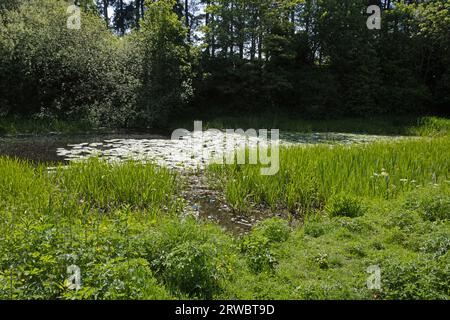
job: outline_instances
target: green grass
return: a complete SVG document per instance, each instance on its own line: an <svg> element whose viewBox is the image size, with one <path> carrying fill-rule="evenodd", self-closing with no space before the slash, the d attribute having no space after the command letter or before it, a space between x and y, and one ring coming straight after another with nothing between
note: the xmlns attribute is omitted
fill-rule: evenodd
<svg viewBox="0 0 450 320"><path fill-rule="evenodd" d="M222 190L231 206L238 211L246 211L254 204L265 204L273 210L284 209L294 212L305 212L322 207L330 196L341 193L350 194L360 197L390 199L421 186L432 184L448 184L450 179L450 139L445 137L432 139L427 138L388 142L379 142L357 146L321 145L309 147L300 147L280 148L280 171L274 176L264 176L260 174L261 165L211 165L208 170L212 185Z"/></svg>
<svg viewBox="0 0 450 320"><path fill-rule="evenodd" d="M271 266L256 274L244 274L231 286L238 298L247 298L288 299L450 299L450 253L450 232L449 215L446 219L433 222L427 219L407 205L408 201L403 196L394 201L368 201L365 215L354 218L344 217L331 217L325 214L310 215L302 227L293 229L284 243L263 241L257 231L248 236L261 260L271 258ZM408 196L414 196L417 202L428 201L438 194L449 196L449 189L437 190L431 187L425 187ZM366 271L371 266L379 266L381 273L381 290L368 290L366 284L369 275ZM449 212L450 208L448 201L444 208Z"/></svg>
<svg viewBox="0 0 450 320"><path fill-rule="evenodd" d="M408 129L410 134L414 135L423 136L450 136L450 119L434 117L419 118L416 126L412 126Z"/></svg>
<svg viewBox="0 0 450 320"><path fill-rule="evenodd" d="M235 236L224 232L216 225L197 221L182 214L184 203L180 196L184 179L171 171L149 164L128 162L117 165L107 164L96 159L48 171L44 164L36 166L24 161L0 157L0 299L302 299L450 299L450 185L448 181L449 142L447 138L426 138L419 140L375 144L365 146L296 148L282 151L282 168L279 176L261 178L256 166L235 166L210 169L216 183L220 182L227 186L237 185L233 194L244 206L261 200L284 208L301 209L306 206L301 225L294 226L279 218L267 219L255 227L247 236ZM366 270L375 265L381 269L381 289L367 289L366 282L369 276ZM77 265L81 271L81 290L69 289L67 267ZM384 177L370 178L374 172L381 173L382 167L389 176L389 186ZM403 178L409 178L403 187L397 183Z"/></svg>

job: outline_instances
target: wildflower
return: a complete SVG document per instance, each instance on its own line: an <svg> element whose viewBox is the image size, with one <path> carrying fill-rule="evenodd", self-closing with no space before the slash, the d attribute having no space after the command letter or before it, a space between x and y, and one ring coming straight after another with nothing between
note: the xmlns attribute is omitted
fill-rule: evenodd
<svg viewBox="0 0 450 320"><path fill-rule="evenodd" d="M404 178L399 180L401 181L400 182L406 183L407 181L408 183L408 179Z"/></svg>

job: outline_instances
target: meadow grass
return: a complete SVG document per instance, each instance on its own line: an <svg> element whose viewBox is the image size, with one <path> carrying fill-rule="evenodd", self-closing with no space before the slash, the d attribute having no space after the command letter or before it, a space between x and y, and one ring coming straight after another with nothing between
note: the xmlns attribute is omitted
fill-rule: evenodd
<svg viewBox="0 0 450 320"><path fill-rule="evenodd" d="M450 136L450 119L435 117L425 117L423 118L418 118L417 125L408 127L408 133L412 135L425 136Z"/></svg>
<svg viewBox="0 0 450 320"><path fill-rule="evenodd" d="M36 166L26 161L0 157L0 298L8 299L73 298L163 298L169 297L165 290L157 284L148 262L139 254L147 249L143 244L136 245L135 233L143 241L151 240L152 233L148 233L150 239L144 240L140 236L160 220L169 219L182 207L177 195L179 189L175 174L166 169L150 164L144 164L132 161L114 165L95 159L48 170L44 164ZM68 290L66 267L75 263L83 269L84 284L82 292ZM131 279L137 279L132 289L122 283ZM117 285L123 289L117 292ZM135 273L129 274L130 267Z"/></svg>
<svg viewBox="0 0 450 320"><path fill-rule="evenodd" d="M95 158L88 161L79 162L66 167L59 167L53 178L60 187L61 192L65 194L70 194L78 200L101 208L116 207L127 205L132 206L136 209L144 209L154 207L163 207L168 208L174 201L173 197L179 190L181 183L177 179L177 175L166 168L141 163L133 161L125 162L119 165L112 163L108 163Z"/></svg>
<svg viewBox="0 0 450 320"><path fill-rule="evenodd" d="M315 208L321 208L332 195L342 193L363 197L391 199L406 191L410 191L420 186L431 184L448 184L450 179L450 139L446 137L430 139L428 138L405 140L394 142L378 142L370 144L349 146L337 145L322 145L307 147L298 147L280 148L280 171L274 176L264 176L260 174L261 165L211 165L208 169L211 184L223 190L227 200L236 211L246 211L254 204L265 204L273 210L282 209L298 212L307 212Z"/></svg>
<svg viewBox="0 0 450 320"><path fill-rule="evenodd" d="M405 194L394 200L375 200L366 202L366 212L358 217L335 217L325 214L309 215L301 227L295 228L288 233L287 240L279 242L269 241L267 236L255 229L247 238L247 258L253 266L255 259L263 269L250 275L244 271L228 289L239 298L246 299L257 298L266 299L449 299L450 295L450 226L449 222L450 210L449 188L445 186L436 187L426 186ZM370 266L376 266L381 272L381 288L369 290L366 283L370 275L367 271ZM446 219L431 221L422 212L439 210L427 205L428 200L447 212ZM417 209L415 205L424 206L424 210ZM440 197L447 197L445 203Z"/></svg>
<svg viewBox="0 0 450 320"><path fill-rule="evenodd" d="M180 176L152 165L129 162L114 166L96 159L48 171L45 166L34 166L25 161L0 157L0 299L183 299L187 298L240 299L449 299L449 213L450 211L449 186L443 183L421 185L398 195L395 200L380 198L365 198L363 213L351 217L319 212L308 214L302 226L293 228L284 220L276 218L265 220L255 227L250 234L238 237L225 233L215 225L181 215L183 204L178 197ZM371 290L366 287L367 267L376 264L382 269L382 290ZM77 265L81 271L81 289L70 289L67 267ZM339 209L338 201L331 210Z"/></svg>

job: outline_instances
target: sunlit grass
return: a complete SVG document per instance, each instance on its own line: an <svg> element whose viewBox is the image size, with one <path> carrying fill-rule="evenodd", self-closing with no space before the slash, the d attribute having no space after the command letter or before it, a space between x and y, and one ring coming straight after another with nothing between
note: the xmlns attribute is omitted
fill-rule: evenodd
<svg viewBox="0 0 450 320"><path fill-rule="evenodd" d="M332 194L345 193L362 197L391 199L404 192L412 190L421 185L436 184L447 184L450 179L450 139L445 137L433 139L424 138L393 142L379 142L367 145L349 146L324 146L281 148L280 153L280 171L274 176L264 176L260 174L260 165L211 165L208 169L212 184L224 191L228 202L238 211L246 211L254 204L266 204L274 210L278 208L305 212L322 206Z"/></svg>
<svg viewBox="0 0 450 320"><path fill-rule="evenodd" d="M67 167L59 167L54 177L62 193L69 194L81 201L83 201L102 208L115 207L123 205L128 205L142 209L154 207L168 207L172 202L174 195L179 189L180 180L177 187L177 175L165 168L154 165L141 163L134 161L125 162L119 165L108 163L95 158L88 161L75 163Z"/></svg>
<svg viewBox="0 0 450 320"><path fill-rule="evenodd" d="M147 164L131 161L120 164L111 164L94 158L89 160L72 164L66 167L62 165L49 170L43 164L35 166L26 161L14 159L0 158L0 203L10 206L18 206L23 207L30 205L42 207L53 201L59 201L62 197L83 203L87 205L107 210L127 205L137 208L143 209L155 207L160 208L167 208L171 203L175 194L179 189L180 181L177 182L176 174L164 168L151 164Z"/></svg>
<svg viewBox="0 0 450 320"><path fill-rule="evenodd" d="M320 147L314 152L303 149L284 150L283 154L293 167L282 167L283 177L293 191L283 191L286 185L274 178L255 179L248 174L257 173L243 167L226 168L227 185L244 208L255 194L252 187L257 186L263 200L263 192L274 191L267 201L297 204L298 198L311 206L311 199L325 199L328 188L321 189L320 184L327 181L345 190L332 205L319 212L310 211L300 226L292 227L284 220L276 218L263 221L248 235L236 237L222 231L219 227L184 216L178 203L180 177L167 170L152 165L133 162L110 164L94 159L49 171L45 166L36 166L24 161L0 158L0 299L178 299L195 298L230 299L448 299L449 277L448 261L450 189L444 178L449 166L444 163L448 142L441 139L357 147ZM404 189L386 196L385 191L363 187L373 178L352 181L366 172L371 173L376 158L382 184L387 174L394 180L409 172L417 181ZM368 290L366 268L378 264L382 270L382 290ZM67 267L74 264L81 269L82 284L80 291L68 288ZM403 169L394 169L415 152L419 154ZM317 170L328 167L345 171L325 173L322 178ZM348 206L357 208L357 214L349 215L342 211ZM355 196L349 203L345 196L350 193L365 195L361 200ZM313 175L298 170L302 164L308 164ZM338 159L352 162L349 166L331 164ZM350 178L345 170L352 169L359 174ZM388 155L396 153L395 161Z"/></svg>
<svg viewBox="0 0 450 320"><path fill-rule="evenodd" d="M418 122L416 126L411 126L409 129L409 133L413 135L426 136L450 136L450 119L441 118L435 117L426 117L418 119Z"/></svg>

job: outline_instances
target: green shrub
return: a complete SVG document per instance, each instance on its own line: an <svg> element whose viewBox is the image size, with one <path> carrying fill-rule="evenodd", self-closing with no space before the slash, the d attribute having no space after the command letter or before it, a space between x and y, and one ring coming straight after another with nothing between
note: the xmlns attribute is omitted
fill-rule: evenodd
<svg viewBox="0 0 450 320"><path fill-rule="evenodd" d="M217 267L218 259L216 255L216 248L211 244L201 244L190 242L186 242L178 245L165 255L161 257L160 265L162 278L168 287L174 292L180 292L188 295L192 297L207 298L212 298L215 292L220 289L219 281L221 276Z"/></svg>
<svg viewBox="0 0 450 320"><path fill-rule="evenodd" d="M317 238L325 234L326 232L326 228L323 223L319 222L307 222L304 226L304 232L305 234L315 238Z"/></svg>
<svg viewBox="0 0 450 320"><path fill-rule="evenodd" d="M398 227L402 230L410 230L416 228L417 226L421 221L421 219L417 212L408 210L403 210L401 211L392 213L389 220L387 221L386 225L390 228Z"/></svg>
<svg viewBox="0 0 450 320"><path fill-rule="evenodd" d="M44 118L86 119L97 125L124 125L131 121L135 112L136 90L139 82L134 71L134 64L129 63L130 50L127 39L118 39L106 27L103 20L97 14L81 11L81 30L72 30L66 27L68 16L67 12L68 2L61 0L31 0L22 2L16 10L7 11L4 16L0 16L0 90L0 115L23 115Z"/></svg>
<svg viewBox="0 0 450 320"><path fill-rule="evenodd" d="M262 235L256 233L244 238L242 242L242 249L245 256L247 260L249 268L254 272L259 273L265 271L273 271L274 267L277 262L277 260L272 250L271 251L270 241L268 238Z"/></svg>
<svg viewBox="0 0 450 320"><path fill-rule="evenodd" d="M80 290L66 290L62 296L66 299L88 299L131 300L143 299L147 300L162 299L168 299L171 297L164 288L158 284L149 267L149 263L144 259L128 259L121 257L111 259L105 262L100 261L94 265L92 269L86 272L81 271L82 283Z"/></svg>
<svg viewBox="0 0 450 320"><path fill-rule="evenodd" d="M448 289L450 285L450 268L449 260L450 256L447 254L435 260L421 259L412 259L396 257L391 257L381 264L381 271L382 297L388 299L448 299Z"/></svg>
<svg viewBox="0 0 450 320"><path fill-rule="evenodd" d="M276 254L274 252L274 247L287 241L290 235L290 229L286 220L278 218L273 218L264 220L256 225L250 234L242 239L241 248L247 260L249 267L252 271L257 273L265 271L272 271L277 262Z"/></svg>
<svg viewBox="0 0 450 320"><path fill-rule="evenodd" d="M427 234L425 238L420 239L419 248L420 251L425 252L431 254L434 258L443 256L449 252L450 248L450 235L446 229L440 231L436 231L431 234Z"/></svg>
<svg viewBox="0 0 450 320"><path fill-rule="evenodd" d="M450 195L441 195L436 197L425 199L423 199L420 205L420 211L423 218L431 221L442 220L450 220Z"/></svg>
<svg viewBox="0 0 450 320"><path fill-rule="evenodd" d="M362 204L361 205L361 200L353 196L342 194L334 194L328 201L326 207L326 211L333 217L341 216L347 217L351 217L351 218L360 216L364 214L364 208Z"/></svg>
<svg viewBox="0 0 450 320"><path fill-rule="evenodd" d="M273 242L278 243L285 242L289 237L290 233L290 229L287 221L279 218L272 218L261 221L254 229L253 233L260 234L268 239L272 244Z"/></svg>
<svg viewBox="0 0 450 320"><path fill-rule="evenodd" d="M418 211L423 219L431 221L442 220L450 220L450 194L447 192L450 192L448 186L445 185L435 188L432 187L422 188L412 193L408 196L405 204L406 208Z"/></svg>

